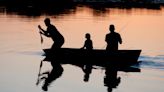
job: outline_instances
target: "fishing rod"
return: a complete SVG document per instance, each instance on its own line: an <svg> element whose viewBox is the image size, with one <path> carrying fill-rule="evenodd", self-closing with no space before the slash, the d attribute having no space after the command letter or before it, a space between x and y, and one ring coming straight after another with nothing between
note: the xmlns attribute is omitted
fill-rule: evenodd
<svg viewBox="0 0 164 92"><path fill-rule="evenodd" d="M128 26L129 22L129 21L122 27L121 28L118 32L120 33L121 32Z"/></svg>

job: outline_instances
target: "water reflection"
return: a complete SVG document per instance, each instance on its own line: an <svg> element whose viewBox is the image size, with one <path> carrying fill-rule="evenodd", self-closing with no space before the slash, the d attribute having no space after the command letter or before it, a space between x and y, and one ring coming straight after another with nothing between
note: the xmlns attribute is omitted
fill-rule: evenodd
<svg viewBox="0 0 164 92"><path fill-rule="evenodd" d="M64 70L60 63L61 62L51 61L52 69L51 71L46 71L40 74L41 66L40 67L39 74L38 75L38 79L36 84L37 86L40 82L40 81L44 80L44 82L42 86L42 90L47 91L48 91L48 88L52 82L56 80L57 78L61 77L62 74ZM41 63L43 62L42 60Z"/></svg>
<svg viewBox="0 0 164 92"><path fill-rule="evenodd" d="M86 82L88 82L90 77L91 72L92 74L92 69L93 67L92 66L94 65L90 64L85 64L82 68L82 69L84 73L84 79L82 79Z"/></svg>
<svg viewBox="0 0 164 92"><path fill-rule="evenodd" d="M105 87L106 85L108 92L112 92L112 89L117 87L119 84L121 80L121 77L117 77L117 73L118 71L116 67L114 66L108 66L110 67L106 67L105 70L104 84Z"/></svg>
<svg viewBox="0 0 164 92"><path fill-rule="evenodd" d="M140 72L139 65L136 69L136 66L135 68L131 66L121 66L117 64L106 64L105 66L101 64L99 65L95 65L90 63L89 60L86 62L77 61L79 62L73 62L70 60L66 61L62 61L58 60L53 57L52 57L48 59L47 55L41 62L40 69L39 71L40 72L42 65L42 62L47 62L51 63L52 68L53 67L51 71L47 71L40 74L40 73L39 72L38 79L39 78L36 84L38 85L39 84L41 80L45 80L44 81L42 85L42 90L47 91L48 91L48 88L51 83L57 79L60 78L64 70L64 67L63 69L62 65L67 64L75 66L81 68L83 73L84 73L83 80L85 82L89 82L90 76L92 74L92 70L95 69L101 69L105 70L104 80L103 81L104 87L107 87L107 92L112 92L112 90L118 86L121 82L121 77L118 77L118 71L129 72ZM100 68L95 68L95 66L102 67Z"/></svg>

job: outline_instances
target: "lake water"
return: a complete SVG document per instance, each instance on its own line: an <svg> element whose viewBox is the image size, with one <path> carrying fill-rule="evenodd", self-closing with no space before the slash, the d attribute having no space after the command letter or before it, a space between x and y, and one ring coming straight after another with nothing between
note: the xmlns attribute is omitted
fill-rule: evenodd
<svg viewBox="0 0 164 92"><path fill-rule="evenodd" d="M40 37L37 26L40 25L44 28L46 28L43 21L47 17L51 18L52 22L63 35L65 38L65 42L63 47L78 48L82 47L85 39L85 33L90 33L93 41L93 47L97 49L105 49L106 44L104 40L105 40L105 35L109 32L108 28L110 24L114 24L117 32L121 34L124 43L119 46L119 49L142 49L141 55L138 61L142 61L139 67L141 70L141 72L130 72L128 73L119 71L117 76L121 77L121 81L117 87L113 88L113 92L164 92L164 29L164 6L159 9L131 8L131 9L108 8L102 9L93 9L85 6L83 7L77 7L66 12L62 12L61 14L49 14L43 13L38 16L19 14L19 12L7 12L5 8L1 8L0 19L0 92L43 92L42 88L43 82L39 83L39 85L36 85L41 60L44 58L42 49L48 48L53 44L50 38L43 37L44 41L42 45L40 42ZM49 92L94 92L108 92L107 88L104 84L103 80L104 80L105 71L99 68L97 69L93 69L88 82L84 82L83 79L84 74L81 68L71 65L67 64L62 66L64 70L60 78L57 79L51 83L48 89ZM53 69L52 68L51 64L48 62L43 62L43 65L41 69L41 73L42 72Z"/></svg>

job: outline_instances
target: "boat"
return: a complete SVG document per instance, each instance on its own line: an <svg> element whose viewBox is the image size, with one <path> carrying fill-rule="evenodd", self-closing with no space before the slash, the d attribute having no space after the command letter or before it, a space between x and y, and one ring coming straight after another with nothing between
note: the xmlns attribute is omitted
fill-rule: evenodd
<svg viewBox="0 0 164 92"><path fill-rule="evenodd" d="M110 64L115 65L127 66L132 65L138 63L138 59L140 55L141 51L142 50L123 50L111 51L107 51L104 49L94 49L90 51L85 49L75 48L62 48L55 50L49 49L45 49L43 50L45 54L46 57L45 57L44 61L59 61L65 63L76 63L80 64L81 63L85 63L94 65L105 66Z"/></svg>

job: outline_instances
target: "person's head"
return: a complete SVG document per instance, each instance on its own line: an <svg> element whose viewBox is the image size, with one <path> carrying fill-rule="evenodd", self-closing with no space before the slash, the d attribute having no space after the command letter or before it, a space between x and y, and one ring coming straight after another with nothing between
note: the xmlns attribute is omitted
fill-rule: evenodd
<svg viewBox="0 0 164 92"><path fill-rule="evenodd" d="M109 28L110 32L114 32L115 28L113 24L111 24Z"/></svg>
<svg viewBox="0 0 164 92"><path fill-rule="evenodd" d="M50 18L46 18L44 21L46 26L50 25Z"/></svg>
<svg viewBox="0 0 164 92"><path fill-rule="evenodd" d="M90 39L90 34L88 33L86 33L85 38Z"/></svg>

